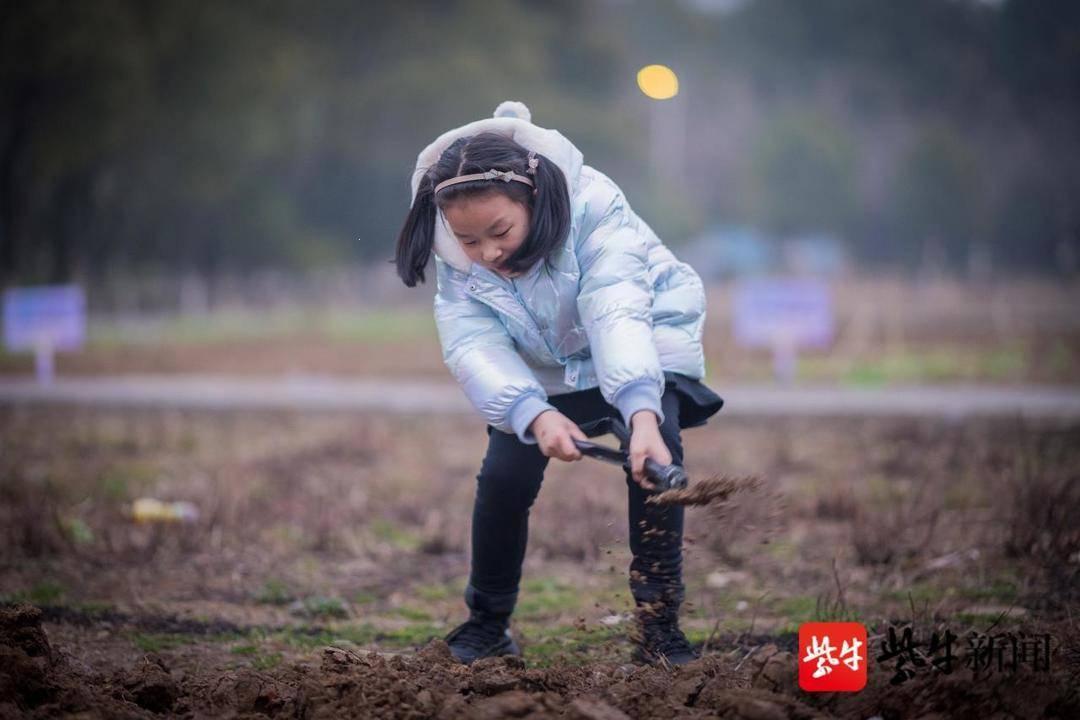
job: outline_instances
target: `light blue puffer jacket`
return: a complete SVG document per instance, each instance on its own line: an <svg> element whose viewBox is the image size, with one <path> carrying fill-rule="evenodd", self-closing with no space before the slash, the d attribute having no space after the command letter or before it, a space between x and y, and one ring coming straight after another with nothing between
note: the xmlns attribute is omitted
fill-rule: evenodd
<svg viewBox="0 0 1080 720"><path fill-rule="evenodd" d="M679 262L629 206L618 186L604 174L582 163L582 153L558 132L532 125L527 107L508 101L497 108L494 119L476 121L443 134L419 154L412 180L413 200L421 177L455 139L485 131L500 132L556 163L566 176L571 202L571 228L563 246L522 275L511 280L470 261L438 213L434 245L437 281L434 311L445 363L472 403L491 426L503 432L513 432L525 443L537 442L527 428L538 414L550 408L547 397L599 386L603 397L618 409L626 423L637 410L650 409L663 421L660 399L664 388L664 370L701 380L705 372L702 339L705 316L705 295L701 280L689 265Z"/></svg>

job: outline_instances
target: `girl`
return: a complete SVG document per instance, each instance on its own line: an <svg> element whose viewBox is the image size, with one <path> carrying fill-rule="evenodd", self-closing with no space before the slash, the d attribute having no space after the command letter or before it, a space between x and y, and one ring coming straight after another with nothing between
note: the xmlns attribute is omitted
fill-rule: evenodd
<svg viewBox="0 0 1080 720"><path fill-rule="evenodd" d="M629 206L615 182L582 162L582 153L558 132L533 125L523 103L503 102L494 116L444 133L419 154L412 180L412 205L397 242L396 270L407 287L424 281L428 259L434 251L437 282L434 311L445 362L487 424L488 448L479 473L473 513L471 575L464 595L470 618L446 637L453 655L464 664L485 656L521 654L509 631L509 619L515 605L527 540L529 513L550 457L572 462L582 458L573 441L587 439L579 425L610 416L621 418L631 431L629 487L630 581L641 627L633 657L640 662L682 664L696 657L676 621L684 593L681 576L683 508L645 504L649 484L642 470L646 456L662 464L683 463L680 429L700 425L722 405L720 398L698 381L704 374L702 337L706 301L700 277L687 265L679 262Z"/></svg>

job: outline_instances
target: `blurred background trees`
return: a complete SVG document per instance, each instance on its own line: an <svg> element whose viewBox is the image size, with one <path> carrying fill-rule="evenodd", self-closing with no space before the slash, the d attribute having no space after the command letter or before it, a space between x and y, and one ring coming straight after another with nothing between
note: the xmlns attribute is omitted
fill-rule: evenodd
<svg viewBox="0 0 1080 720"><path fill-rule="evenodd" d="M537 124L558 129L582 149L586 161L619 181L637 210L672 246L716 223L751 225L773 234L826 233L837 236L864 266L918 269L930 262L947 271L1073 273L1080 247L1080 4L1068 0L881 0L687 0L683 2L450 0L378 4L348 2L101 0L91 3L15 0L0 8L0 283L97 282L114 273L193 273L207 278L261 268L298 269L386 261L408 206L408 179L419 150L444 130L489 115L502 99L523 100ZM650 162L649 102L635 87L636 69L655 61L679 72L685 119L678 121L681 182L659 182Z"/></svg>

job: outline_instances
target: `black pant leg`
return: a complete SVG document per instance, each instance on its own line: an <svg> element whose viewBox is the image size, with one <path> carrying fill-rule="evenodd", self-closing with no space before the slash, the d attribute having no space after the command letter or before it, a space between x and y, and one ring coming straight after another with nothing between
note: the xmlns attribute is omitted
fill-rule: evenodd
<svg viewBox="0 0 1080 720"><path fill-rule="evenodd" d="M633 555L630 567L630 589L638 605L651 605L657 614L672 617L676 615L685 593L682 578L682 542L684 519L684 507L675 505L658 505L645 503L648 493L627 473L630 547ZM683 451L680 432L678 395L669 389L662 397L662 407L666 418L660 427L661 435L676 464L683 464Z"/></svg>
<svg viewBox="0 0 1080 720"><path fill-rule="evenodd" d="M538 446L523 443L515 436L488 427L489 445L479 474L472 519L472 557L469 586L466 590L466 603L471 609L498 614L509 614L515 605L527 543L529 511L538 493L549 459L541 453Z"/></svg>

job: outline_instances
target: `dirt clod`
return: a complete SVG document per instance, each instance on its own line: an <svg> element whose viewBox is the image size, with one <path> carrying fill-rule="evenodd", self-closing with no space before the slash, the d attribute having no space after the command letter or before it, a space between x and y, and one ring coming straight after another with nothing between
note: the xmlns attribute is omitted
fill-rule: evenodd
<svg viewBox="0 0 1080 720"><path fill-rule="evenodd" d="M17 717L48 717L77 715L86 718L145 718L154 716L124 697L115 697L109 691L109 684L99 677L85 675L69 662L66 656L52 647L41 624L42 614L39 608L26 604L0 606L0 699L0 718ZM129 694L120 688L118 695Z"/></svg>
<svg viewBox="0 0 1080 720"><path fill-rule="evenodd" d="M797 695L798 691L797 664L792 652L782 651L775 645L769 644L757 650L749 660L753 669L752 683L753 687L783 694Z"/></svg>
<svg viewBox="0 0 1080 720"><path fill-rule="evenodd" d="M456 664L456 662L447 643L442 638L437 638L432 640L425 646L418 651L417 656L420 659L435 666L450 666Z"/></svg>
<svg viewBox="0 0 1080 720"><path fill-rule="evenodd" d="M172 709L179 696L179 687L170 675L164 662L157 656L147 656L135 670L120 677L120 683L129 693L136 704L155 713L162 713Z"/></svg>
<svg viewBox="0 0 1080 720"><path fill-rule="evenodd" d="M754 475L740 478L731 478L724 476L718 476L692 482L687 488L666 491L649 496L646 501L650 504L695 506L716 505L723 503L733 494L737 492L752 490L760 486L760 479Z"/></svg>
<svg viewBox="0 0 1080 720"><path fill-rule="evenodd" d="M590 698L578 698L571 703L567 717L577 720L629 720L629 715L601 700Z"/></svg>

